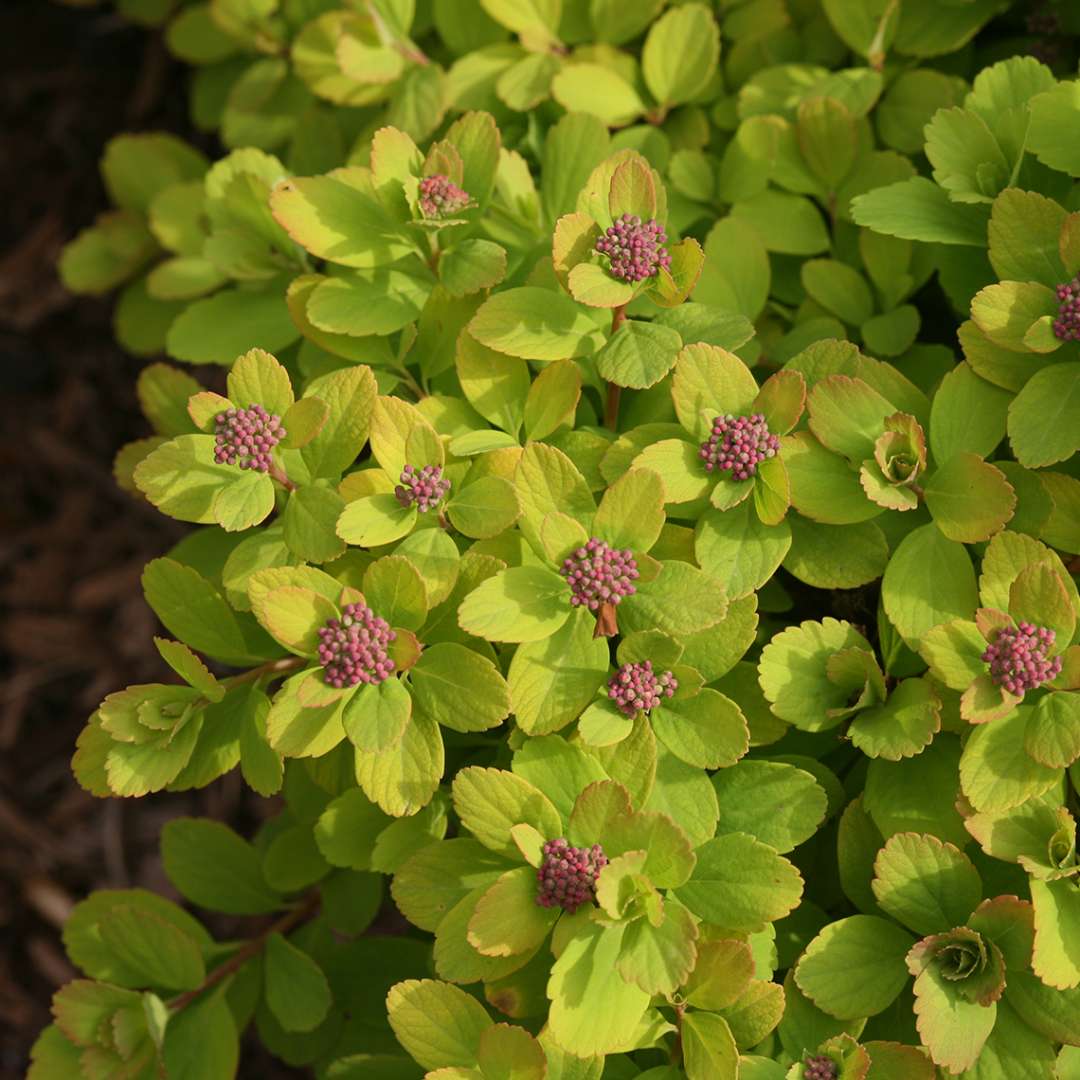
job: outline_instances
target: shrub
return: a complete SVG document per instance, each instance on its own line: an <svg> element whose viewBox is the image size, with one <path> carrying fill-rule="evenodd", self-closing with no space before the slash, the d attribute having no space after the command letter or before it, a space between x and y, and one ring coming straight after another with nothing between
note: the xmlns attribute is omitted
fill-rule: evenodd
<svg viewBox="0 0 1080 1080"><path fill-rule="evenodd" d="M993 1L633 3L486 0L125 3L125 13L164 26L169 48L195 65L192 114L228 151L214 163L169 134L120 136L106 148L102 171L115 207L67 246L60 269L70 289L120 291L116 335L131 352L202 366L200 377L157 359L142 370L138 394L153 434L118 452L117 482L171 517L199 526L143 573L143 593L168 634L154 641L176 680L113 692L86 723L72 762L79 783L102 798L204 787L233 769L281 810L249 840L213 820L173 819L160 841L168 879L195 909L251 918L248 936L220 941L188 910L143 890L102 891L79 904L64 930L68 954L84 975L58 992L30 1077L231 1078L249 1025L274 1055L326 1078L807 1080L1064 1079L1080 1070L1080 884L1075 819L1080 789L1080 379L1076 301L1080 268L1080 92L1058 73L1075 64L1076 13ZM394 907L409 930L369 932Z"/></svg>

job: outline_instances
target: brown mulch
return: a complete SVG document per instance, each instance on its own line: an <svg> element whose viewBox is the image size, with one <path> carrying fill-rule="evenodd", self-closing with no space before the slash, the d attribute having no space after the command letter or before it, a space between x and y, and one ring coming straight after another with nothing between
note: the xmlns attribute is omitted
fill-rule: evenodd
<svg viewBox="0 0 1080 1080"><path fill-rule="evenodd" d="M250 824L260 810L233 775L204 791L134 800L96 800L77 786L68 768L74 742L87 717L104 695L127 684L163 678L166 671L151 642L157 623L142 598L138 579L144 563L169 547L185 529L120 491L111 480L111 457L122 443L149 432L135 400L134 381L143 361L125 355L113 341L109 301L74 298L59 285L54 267L61 245L107 205L96 163L107 138L123 130L171 130L190 137L183 69L169 60L156 37L126 24L109 9L72 10L43 0L5 0L0 9L0 470L5 479L0 508L0 1080L22 1078L35 1034L49 1021L49 1001L56 988L75 974L64 955L59 930L72 905L94 888L140 885L170 893L156 850L161 824L178 814L203 814ZM246 1056L242 1074L267 1079L307 1074L273 1064L257 1052Z"/></svg>

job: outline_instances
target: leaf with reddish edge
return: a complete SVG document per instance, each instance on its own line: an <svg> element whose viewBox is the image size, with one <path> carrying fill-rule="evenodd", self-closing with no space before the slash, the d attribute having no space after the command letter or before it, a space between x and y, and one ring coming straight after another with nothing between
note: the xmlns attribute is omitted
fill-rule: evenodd
<svg viewBox="0 0 1080 1080"><path fill-rule="evenodd" d="M1047 653L1052 656L1061 652L1072 639L1075 628L1076 614L1061 578L1049 562L1043 562L1026 567L1017 577L1010 588L1009 601L1009 614L1017 621L1028 621L1037 626L1049 628L1055 632L1055 641Z"/></svg>
<svg viewBox="0 0 1080 1080"><path fill-rule="evenodd" d="M886 478L877 461L869 459L862 463L859 473L859 481L868 499L882 508L903 511L917 509L919 501L917 495L910 487L897 485Z"/></svg>
<svg viewBox="0 0 1080 1080"><path fill-rule="evenodd" d="M609 210L613 221L625 214L638 217L644 222L654 218L657 210L657 192L651 169L641 158L632 157L619 164L612 175L609 191Z"/></svg>
<svg viewBox="0 0 1080 1080"><path fill-rule="evenodd" d="M760 412L764 417L771 433L777 435L785 435L794 429L804 410L807 392L805 380L800 372L792 370L781 370L773 374L764 382L751 407L753 412Z"/></svg>
<svg viewBox="0 0 1080 1080"><path fill-rule="evenodd" d="M986 664L981 658L986 646L985 635L980 632L976 624L968 620L951 620L933 627L925 633L919 644L918 651L923 660L927 663L934 677L951 689L962 692L968 689L979 676L986 674Z"/></svg>
<svg viewBox="0 0 1080 1080"><path fill-rule="evenodd" d="M963 452L956 454L929 477L925 485L925 502L939 528L949 539L966 543L982 542L1002 529L1013 513L1017 502L1015 491L1002 472L973 453Z"/></svg>
<svg viewBox="0 0 1080 1080"><path fill-rule="evenodd" d="M825 447L853 462L859 462L873 457L876 441L884 430L885 420L896 412L894 405L862 380L844 375L827 375L816 383L808 396L809 429Z"/></svg>
<svg viewBox="0 0 1080 1080"><path fill-rule="evenodd" d="M994 608L983 607L976 610L975 623L978 630L987 643L992 642L998 631L1013 625L1013 621L1007 613Z"/></svg>
<svg viewBox="0 0 1080 1080"><path fill-rule="evenodd" d="M960 716L971 724L982 724L1008 716L1022 701L1024 697L1014 695L995 684L988 674L981 674L962 694L960 704Z"/></svg>
<svg viewBox="0 0 1080 1080"><path fill-rule="evenodd" d="M871 1060L870 1069L865 1080L935 1080L937 1073L934 1065L921 1048L883 1041L869 1041L863 1044Z"/></svg>
<svg viewBox="0 0 1080 1080"><path fill-rule="evenodd" d="M1013 896L999 896L983 901L967 920L967 925L1000 948L1007 970L1025 971L1030 967L1034 938L1034 913L1031 903Z"/></svg>
<svg viewBox="0 0 1080 1080"><path fill-rule="evenodd" d="M1043 881L1032 877L1030 884L1034 909L1035 942L1033 957L1033 971L1045 984L1060 990L1069 989L1080 985L1080 889L1074 880Z"/></svg>
<svg viewBox="0 0 1080 1080"><path fill-rule="evenodd" d="M700 276L704 261L704 251L696 240L689 237L674 245L669 250L671 261L669 267L659 269L655 282L647 291L647 295L658 305L665 308L673 308L684 302L694 289Z"/></svg>

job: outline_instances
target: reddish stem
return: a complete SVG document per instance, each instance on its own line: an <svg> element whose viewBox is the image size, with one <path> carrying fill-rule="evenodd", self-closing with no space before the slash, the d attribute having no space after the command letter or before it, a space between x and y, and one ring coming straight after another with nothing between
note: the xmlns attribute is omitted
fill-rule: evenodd
<svg viewBox="0 0 1080 1080"><path fill-rule="evenodd" d="M622 387L617 384L609 382L607 386L604 421L604 425L613 431L617 431L618 416ZM613 336L623 324L626 318L625 305L621 305L613 309L611 332Z"/></svg>
<svg viewBox="0 0 1080 1080"><path fill-rule="evenodd" d="M227 960L209 974L200 986L179 995L168 1004L171 1011L180 1011L206 992L236 972L249 960L260 953L265 947L270 936L276 933L284 934L312 916L319 907L320 899L318 892L311 892L299 906L288 912L255 938L251 939Z"/></svg>

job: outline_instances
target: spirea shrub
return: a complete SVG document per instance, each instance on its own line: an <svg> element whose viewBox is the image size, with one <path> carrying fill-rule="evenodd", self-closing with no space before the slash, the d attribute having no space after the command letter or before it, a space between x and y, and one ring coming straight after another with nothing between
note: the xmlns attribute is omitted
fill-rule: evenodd
<svg viewBox="0 0 1080 1080"><path fill-rule="evenodd" d="M154 25L193 71L191 116L224 147L216 162L168 134L118 136L101 166L114 207L66 247L60 268L69 289L117 296L117 338L146 364L137 387L151 433L117 454L117 483L192 530L144 571L141 588L164 630L155 644L175 678L112 692L88 720L72 759L78 783L104 799L202 787L235 769L275 812L251 837L212 820L172 819L161 833L162 863L181 904L141 890L101 891L76 906L63 935L79 977L61 990L34 1050L30 1080L223 1080L245 1074L240 1043L253 1038L300 1073L330 1080L1066 1080L1080 1075L1080 596L1080 371L1075 282L1080 271L1080 15L1068 4L993 0L541 0L155 0L122 0L120 11Z"/></svg>

